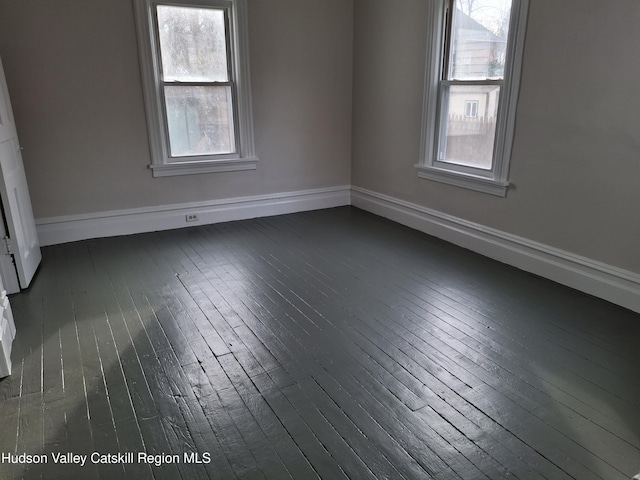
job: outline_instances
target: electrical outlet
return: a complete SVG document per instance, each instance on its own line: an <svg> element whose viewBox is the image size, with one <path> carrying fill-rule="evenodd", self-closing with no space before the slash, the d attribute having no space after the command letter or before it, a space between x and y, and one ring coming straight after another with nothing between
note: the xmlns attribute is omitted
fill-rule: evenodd
<svg viewBox="0 0 640 480"><path fill-rule="evenodd" d="M186 217L186 222L193 222L198 220L198 216L196 213L192 213L190 214L186 214L185 219Z"/></svg>

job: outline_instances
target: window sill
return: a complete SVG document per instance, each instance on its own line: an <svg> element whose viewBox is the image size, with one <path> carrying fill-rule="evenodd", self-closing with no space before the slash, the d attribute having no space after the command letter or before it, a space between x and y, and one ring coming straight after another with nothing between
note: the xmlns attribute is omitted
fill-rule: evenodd
<svg viewBox="0 0 640 480"><path fill-rule="evenodd" d="M204 161L178 162L163 164L151 164L150 167L154 177L160 177L182 175L210 173L251 170L255 170L257 167L258 158L242 158L240 159L233 159Z"/></svg>
<svg viewBox="0 0 640 480"><path fill-rule="evenodd" d="M465 173L451 171L424 165L414 165L418 171L418 177L443 183L473 190L502 197L506 197L507 190L510 182L497 180Z"/></svg>

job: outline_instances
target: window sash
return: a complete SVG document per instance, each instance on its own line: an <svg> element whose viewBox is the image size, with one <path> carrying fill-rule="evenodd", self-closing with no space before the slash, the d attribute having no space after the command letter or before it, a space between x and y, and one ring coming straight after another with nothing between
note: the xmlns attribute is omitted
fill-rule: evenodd
<svg viewBox="0 0 640 480"><path fill-rule="evenodd" d="M211 13L221 15L222 23L222 27L224 31L224 62L226 67L223 80L219 78L202 81L228 81L232 79L233 73L233 63L231 62L230 47L232 43L230 34L229 7L225 7L202 5L177 5L159 2L155 4L154 13L154 17L156 36L156 43L160 60L158 64L161 70L160 80L169 81L165 72L165 57L162 53L163 37L160 26L160 9L169 11L173 10L177 14L189 15L197 11L202 11L202 13L207 15ZM187 49L194 48L198 46L206 45L206 39L198 38L197 42L190 41L190 39L184 37L180 39L187 42ZM208 65L209 74L215 75L221 73L213 61L214 63ZM170 45L167 45L168 49L166 58L169 62L174 59L170 50ZM214 15L207 19L215 22L221 20ZM181 79L176 81L186 82L195 80ZM210 37L209 41L215 44L215 39ZM209 63L215 56L208 59ZM209 32L215 35L215 30ZM174 34L185 32L173 32ZM197 19L202 20L202 16Z"/></svg>
<svg viewBox="0 0 640 480"><path fill-rule="evenodd" d="M154 33L154 44L156 52L155 72L159 89L159 99L161 107L163 138L165 157L169 163L202 161L213 159L223 159L236 158L240 148L237 121L237 90L235 86L235 72L232 54L232 42L230 16L230 6L213 6L194 4L190 2L182 2L178 4L171 2L154 2L153 11ZM225 49L227 64L227 81L189 81L165 80L164 76L160 36L160 28L158 16L158 6L166 6L182 6L197 9L221 10L224 14L225 44ZM228 152L220 153L190 154L175 155L172 143L171 127L169 123L169 108L167 104L167 86L174 87L208 87L225 86L230 87L231 111L229 116L231 120L230 133L232 145Z"/></svg>
<svg viewBox="0 0 640 480"><path fill-rule="evenodd" d="M499 94L504 84L503 80L441 80L438 95L439 105L437 123L437 133L436 150L433 162L434 166L464 173L479 175L485 177L492 177L495 162L496 150L496 142L500 97ZM479 114L475 117L461 119L450 113L451 91L454 87L471 88L476 87L480 92L483 87L498 89L498 111L493 119L476 120ZM463 139L462 145L457 150L478 150L484 149L484 159L463 157L459 154L455 157L449 157L450 144L454 137ZM459 102L461 110L456 116L465 117L465 104ZM494 131L490 139L486 135ZM487 165L487 153L491 164ZM490 128L489 123L493 123L494 127ZM477 141L474 137L483 137ZM489 99L485 99L486 103L490 103ZM452 134L452 129L457 131ZM490 140L490 145L485 144ZM457 124L457 128L453 126Z"/></svg>
<svg viewBox="0 0 640 480"><path fill-rule="evenodd" d="M235 131L235 120L231 87L217 85L192 87L187 85L171 83L164 85L164 97L165 109L164 116L168 139L168 150L172 161L191 161L203 156L235 155L237 148L237 143Z"/></svg>
<svg viewBox="0 0 640 480"><path fill-rule="evenodd" d="M443 168L449 168L463 172L475 173L484 176L491 175L495 165L495 152L497 129L493 129L492 139L486 137L491 134L491 130L487 130L481 122L462 122L451 119L456 115L451 113L453 92L456 87L489 87L494 86L501 90L504 82L503 78L467 79L459 79L453 78L454 62L454 36L458 34L456 27L461 18L455 15L465 15L461 10L456 11L456 0L446 0L444 9L443 48L443 60L440 84L438 91L439 103L437 122L437 138L436 153L433 162ZM449 158L450 143L455 143L459 145L457 158ZM456 135L450 135L454 123L468 126L457 129ZM497 124L501 100L498 95L496 116L494 120ZM484 150L481 154L484 158L471 157L479 150ZM462 116L466 116L466 107L463 107ZM489 165L485 165L489 154ZM481 141L477 141L477 137L482 137ZM459 139L458 143L453 141Z"/></svg>

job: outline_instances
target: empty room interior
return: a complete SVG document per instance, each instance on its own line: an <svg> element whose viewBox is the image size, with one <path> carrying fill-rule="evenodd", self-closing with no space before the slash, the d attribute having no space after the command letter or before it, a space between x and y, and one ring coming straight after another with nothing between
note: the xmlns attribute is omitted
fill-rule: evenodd
<svg viewBox="0 0 640 480"><path fill-rule="evenodd" d="M0 0L0 58L6 81L0 113L2 213L0 379L0 478L335 479L631 479L640 472L640 67L640 3L632 0L71 0Z"/></svg>

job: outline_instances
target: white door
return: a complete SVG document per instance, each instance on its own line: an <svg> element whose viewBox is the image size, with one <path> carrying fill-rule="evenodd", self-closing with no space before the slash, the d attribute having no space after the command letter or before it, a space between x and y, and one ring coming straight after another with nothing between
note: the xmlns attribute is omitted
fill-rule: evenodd
<svg viewBox="0 0 640 480"><path fill-rule="evenodd" d="M11 359L11 350L16 331L10 304L0 278L0 378L10 375L12 366Z"/></svg>
<svg viewBox="0 0 640 480"><path fill-rule="evenodd" d="M41 260L41 255L20 148L3 68L0 59L0 194L7 228L0 228L0 234L4 233L0 243L0 273L8 293L12 293L28 286ZM10 258L13 257L14 269L10 265ZM18 289L16 279L16 272L19 283Z"/></svg>

